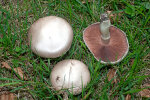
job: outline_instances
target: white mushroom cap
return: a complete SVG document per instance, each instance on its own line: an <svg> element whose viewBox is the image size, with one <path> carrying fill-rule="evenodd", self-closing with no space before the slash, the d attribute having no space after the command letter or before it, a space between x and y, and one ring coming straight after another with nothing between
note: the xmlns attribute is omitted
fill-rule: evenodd
<svg viewBox="0 0 150 100"><path fill-rule="evenodd" d="M53 16L46 16L48 17L41 18L32 24L30 29L29 32L28 36L30 44L31 44L31 48L34 53L42 57L47 58L55 58L60 56L69 50L70 47L73 39L73 32L72 28L69 23L65 20L59 17Z"/></svg>
<svg viewBox="0 0 150 100"><path fill-rule="evenodd" d="M90 82L90 73L87 66L83 63L82 62L77 60L70 59L68 60L64 60L56 64L53 69L51 73L50 79L51 81L52 86L57 90L66 89L68 89L70 93L74 94L75 95L80 94L82 91L82 87L84 88L87 84L88 83Z"/></svg>

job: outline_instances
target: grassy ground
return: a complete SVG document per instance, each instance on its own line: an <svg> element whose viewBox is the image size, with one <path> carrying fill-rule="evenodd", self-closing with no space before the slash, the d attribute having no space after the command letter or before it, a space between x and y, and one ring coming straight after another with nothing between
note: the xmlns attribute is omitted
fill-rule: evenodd
<svg viewBox="0 0 150 100"><path fill-rule="evenodd" d="M17 75L13 71L9 71L5 69L0 68L0 87L4 87L8 90L15 93L20 100L27 99L53 99L53 100L62 98L62 95L60 95L51 88L51 84L49 79L51 71L53 67L56 63L65 59L77 59L82 61L88 66L91 73L91 81L81 94L76 96L70 95L69 96L70 99L80 99L86 96L86 99L90 98L94 100L99 99L104 100L111 99L115 99L124 100L127 94L131 94L131 99L143 99L138 94L144 83L150 83L150 34L150 21L149 23L150 15L149 6L139 0L134 1L126 0L95 0L95 2L88 3L88 1L84 4L79 0L64 1L56 0L6 0L1 0L0 3L0 62L6 61L12 68L21 67L28 79L28 81L24 81ZM123 30L127 35L129 42L130 47L128 55L119 63L115 65L109 65L102 64L95 59L88 49L83 41L83 31L87 26L91 24L99 21L100 14L107 11L112 11L116 14L120 12L123 12L121 16L117 16L115 20L111 23L114 25ZM27 37L28 31L32 23L38 19L45 16L50 16L48 15L53 15L61 17L67 20L71 25L73 29L74 33L74 37L72 45L70 50L64 55L58 58L54 59L46 59L39 57L31 52L31 50L28 44ZM119 80L117 84L111 84L111 82L107 81L107 73L110 68L114 68L117 69L117 79Z"/></svg>

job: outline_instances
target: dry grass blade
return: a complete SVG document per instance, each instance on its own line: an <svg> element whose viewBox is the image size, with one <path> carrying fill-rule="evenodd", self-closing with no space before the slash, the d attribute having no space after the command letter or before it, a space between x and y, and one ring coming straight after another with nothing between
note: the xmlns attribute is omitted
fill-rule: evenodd
<svg viewBox="0 0 150 100"><path fill-rule="evenodd" d="M24 76L23 72L24 73L20 67L16 67L18 68L14 68L14 71L20 76L23 81L23 79L26 80L28 79ZM12 70L12 69L7 62L2 62L1 65L2 63L2 68L6 68L7 69Z"/></svg>
<svg viewBox="0 0 150 100"><path fill-rule="evenodd" d="M6 92L1 95L0 96L0 100L15 100L15 98L16 98L14 94L6 91Z"/></svg>
<svg viewBox="0 0 150 100"><path fill-rule="evenodd" d="M116 71L117 73L116 69L110 69L107 75L108 79L108 81L111 81L113 78L114 78L113 82L112 80L112 85L114 83L117 83L117 81L115 77L114 79L115 76L116 76Z"/></svg>
<svg viewBox="0 0 150 100"><path fill-rule="evenodd" d="M127 94L126 98L124 99L127 100L131 100L131 95Z"/></svg>

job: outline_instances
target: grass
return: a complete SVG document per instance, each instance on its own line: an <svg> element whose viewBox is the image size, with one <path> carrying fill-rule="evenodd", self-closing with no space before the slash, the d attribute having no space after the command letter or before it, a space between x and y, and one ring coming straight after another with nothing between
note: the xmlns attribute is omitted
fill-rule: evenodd
<svg viewBox="0 0 150 100"><path fill-rule="evenodd" d="M4 61L9 63L12 68L21 67L26 75L27 75L28 81L24 81L12 71L8 71L7 69L0 69L0 87L4 87L8 90L17 94L21 95L17 98L21 100L26 99L51 99L55 100L58 99L62 99L62 95L58 94L52 87L49 79L51 71L53 67L56 63L65 59L77 59L84 62L88 67L90 71L91 75L91 81L81 94L74 96L70 94L68 98L77 100L86 97L86 99L90 99L97 100L97 99L104 100L110 99L112 100L117 98L120 100L124 100L127 94L130 94L132 100L137 99L143 99L137 94L141 89L142 84L146 83L150 83L150 42L150 26L149 22L150 16L150 11L144 3L139 0L134 1L122 0L96 0L93 2L83 4L80 0L67 0L65 1L55 0L2 0L0 6L0 62ZM122 30L127 34L128 41L130 46L128 55L119 63L115 65L109 65L102 64L95 59L88 49L83 41L83 31L87 26L91 24L99 21L100 14L107 11L112 11L116 14L120 12L123 12L122 16L115 19L112 24L116 26ZM73 29L74 35L73 42L71 48L67 53L62 56L58 58L52 59L48 59L42 58L34 54L31 50L27 40L28 31L32 23L42 17L52 15L61 17L67 20L71 25ZM117 69L117 77L120 81L116 84L111 84L107 79L107 73L110 68L113 68Z"/></svg>

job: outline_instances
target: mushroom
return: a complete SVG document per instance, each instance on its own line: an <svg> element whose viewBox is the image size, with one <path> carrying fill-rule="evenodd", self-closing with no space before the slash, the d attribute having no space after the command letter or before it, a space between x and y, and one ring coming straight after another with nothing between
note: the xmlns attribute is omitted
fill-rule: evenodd
<svg viewBox="0 0 150 100"><path fill-rule="evenodd" d="M72 28L69 23L65 20L59 17L53 16L49 16L41 18L32 24L28 34L28 38L31 45L31 48L34 53L42 57L47 58L55 58L60 56L69 50L70 47L73 39L73 32Z"/></svg>
<svg viewBox="0 0 150 100"><path fill-rule="evenodd" d="M90 81L90 73L87 66L82 62L77 60L71 59L67 59L69 60L64 60L60 62L57 63L52 70L50 77L50 82L51 80L52 87L54 87L54 89L58 91L63 89L67 89L71 94L76 95L81 93L82 92L82 88L86 87L87 83L91 82ZM65 94L66 94L64 90L63 92Z"/></svg>
<svg viewBox="0 0 150 100"><path fill-rule="evenodd" d="M123 31L116 27L112 25L111 24L107 14L105 13L103 14L102 14L100 18L100 22L95 23L87 27L83 32L83 39L88 48L92 53L96 59L101 61L101 63L110 64L114 64L119 62L127 55L129 48L129 46L128 41L126 35Z"/></svg>

